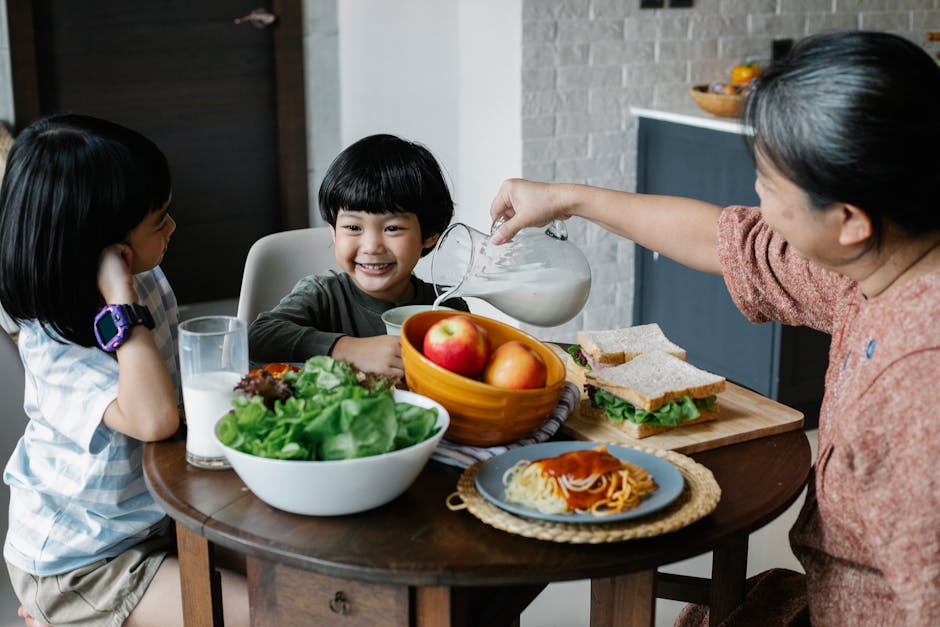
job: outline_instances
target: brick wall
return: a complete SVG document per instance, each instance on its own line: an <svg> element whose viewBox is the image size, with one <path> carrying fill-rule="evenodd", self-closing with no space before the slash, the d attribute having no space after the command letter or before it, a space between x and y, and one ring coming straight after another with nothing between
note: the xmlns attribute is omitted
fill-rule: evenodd
<svg viewBox="0 0 940 627"><path fill-rule="evenodd" d="M522 112L523 176L537 180L585 183L627 190L635 189L636 122L630 107L694 110L687 91L690 84L723 79L733 65L744 60L769 60L772 39L798 38L818 31L860 29L891 31L927 47L927 32L940 30L940 0L695 0L691 9L639 9L640 0L523 0ZM577 328L612 328L632 323L633 289L633 245L581 220L568 221L570 238L585 250L594 271L592 295L583 313L573 321L552 331L538 330L540 337L571 341Z"/></svg>

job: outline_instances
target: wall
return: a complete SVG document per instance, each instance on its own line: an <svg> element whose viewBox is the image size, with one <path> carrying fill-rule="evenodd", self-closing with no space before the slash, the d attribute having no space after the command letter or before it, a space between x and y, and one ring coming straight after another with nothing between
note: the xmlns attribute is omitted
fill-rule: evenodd
<svg viewBox="0 0 940 627"><path fill-rule="evenodd" d="M537 180L587 183L627 190L635 189L636 121L629 107L652 107L680 110L695 109L687 93L690 84L723 79L733 65L746 59L768 60L773 38L797 38L823 30L869 29L895 32L927 47L927 31L940 29L940 2L936 0L695 0L693 9L639 9L639 0L523 0L522 111L523 175ZM569 339L577 328L609 328L631 324L633 300L633 245L587 223L569 220L569 234L589 254L595 274L591 297L583 314L569 324L541 335Z"/></svg>
<svg viewBox="0 0 940 627"><path fill-rule="evenodd" d="M455 220L488 231L490 203L502 179L521 175L521 0L463 0L457 3L434 0L342 0L337 6L340 144L332 147L334 153L365 135L380 132L392 133L426 145L440 162L456 202ZM429 279L429 258L423 259L416 272ZM474 306L476 312L503 317L484 305ZM316 172L326 165L315 160L312 166ZM322 3L332 0L307 0Z"/></svg>

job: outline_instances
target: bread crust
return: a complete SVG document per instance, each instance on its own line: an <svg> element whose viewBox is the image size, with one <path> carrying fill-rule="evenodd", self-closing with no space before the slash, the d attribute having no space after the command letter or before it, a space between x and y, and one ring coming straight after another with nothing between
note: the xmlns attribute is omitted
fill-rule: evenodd
<svg viewBox="0 0 940 627"><path fill-rule="evenodd" d="M716 420L719 414L717 403L715 411L703 411L698 418L684 422L674 427L670 426L654 425L645 423L637 424L625 419L620 423L613 423L602 408L595 406L589 399L585 399L580 402L579 411L582 416L590 416L600 420L608 421L614 424L632 438L641 439L670 430Z"/></svg>
<svg viewBox="0 0 940 627"><path fill-rule="evenodd" d="M646 352L657 351L665 352L683 360L686 358L686 351L669 340L656 322L648 324L609 330L581 331L577 332L577 341L581 346L583 351L598 363L616 365L625 363Z"/></svg>

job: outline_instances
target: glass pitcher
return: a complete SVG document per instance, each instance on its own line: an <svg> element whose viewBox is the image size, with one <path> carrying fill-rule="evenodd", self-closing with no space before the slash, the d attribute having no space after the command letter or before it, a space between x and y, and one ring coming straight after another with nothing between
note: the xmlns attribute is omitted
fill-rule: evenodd
<svg viewBox="0 0 940 627"><path fill-rule="evenodd" d="M455 222L442 235L431 259L431 278L438 296L435 305L453 297L477 297L489 303L504 313L522 322L543 327L557 326L570 320L580 312L588 298L591 285L591 273L587 259L577 246L568 241L566 228L561 221L553 221L547 229L529 228L520 230L512 240L501 245L492 244L489 236L465 224ZM499 220L491 227L491 235L503 222Z"/></svg>

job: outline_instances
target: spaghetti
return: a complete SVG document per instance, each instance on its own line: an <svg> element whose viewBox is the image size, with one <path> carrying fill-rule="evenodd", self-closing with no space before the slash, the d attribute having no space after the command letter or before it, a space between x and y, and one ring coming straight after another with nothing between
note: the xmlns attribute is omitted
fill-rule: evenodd
<svg viewBox="0 0 940 627"><path fill-rule="evenodd" d="M610 455L603 445L595 449L578 450L535 461L521 460L507 470L503 477L506 499L547 514L588 513L598 516L614 514L636 508L642 498L657 489L657 485L644 468Z"/></svg>

